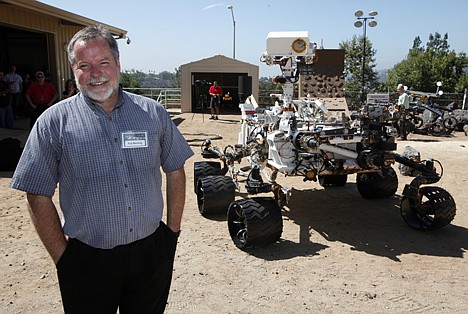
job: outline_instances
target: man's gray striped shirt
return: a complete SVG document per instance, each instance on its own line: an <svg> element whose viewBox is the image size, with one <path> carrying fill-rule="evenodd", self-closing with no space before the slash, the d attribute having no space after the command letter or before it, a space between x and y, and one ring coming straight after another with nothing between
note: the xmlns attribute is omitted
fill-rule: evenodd
<svg viewBox="0 0 468 314"><path fill-rule="evenodd" d="M165 108L153 100L144 97L121 91L118 104L110 115L80 93L53 106L40 116L31 132L10 186L33 194L52 196L59 183L60 207L63 213L65 234L97 248L109 249L119 245L127 244L150 235L159 225L163 211L162 182L161 168L165 173L180 169L193 152L171 119Z"/></svg>

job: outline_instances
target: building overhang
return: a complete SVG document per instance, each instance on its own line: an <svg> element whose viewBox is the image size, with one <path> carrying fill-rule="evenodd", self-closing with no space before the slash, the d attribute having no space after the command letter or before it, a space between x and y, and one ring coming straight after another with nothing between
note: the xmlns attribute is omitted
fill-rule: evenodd
<svg viewBox="0 0 468 314"><path fill-rule="evenodd" d="M0 0L0 4L12 5L20 7L40 13L55 17L59 19L61 24L64 25L83 26L83 27L100 24L104 26L118 39L127 37L127 31L122 29L87 18L40 2L33 0Z"/></svg>

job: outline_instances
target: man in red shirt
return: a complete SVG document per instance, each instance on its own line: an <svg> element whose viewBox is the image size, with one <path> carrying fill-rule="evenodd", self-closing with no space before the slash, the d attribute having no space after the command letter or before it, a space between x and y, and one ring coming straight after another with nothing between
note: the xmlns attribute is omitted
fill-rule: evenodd
<svg viewBox="0 0 468 314"><path fill-rule="evenodd" d="M217 81L214 81L213 85L209 88L209 93L211 96L210 109L211 107L211 115L210 119L217 120L219 120L218 119L220 104L221 97L223 92L221 87L219 86Z"/></svg>
<svg viewBox="0 0 468 314"><path fill-rule="evenodd" d="M30 123L30 127L31 129L39 116L58 99L58 93L53 85L45 81L45 77L43 71L38 71L35 75L36 79L34 83L30 84L25 96L27 101L33 110Z"/></svg>

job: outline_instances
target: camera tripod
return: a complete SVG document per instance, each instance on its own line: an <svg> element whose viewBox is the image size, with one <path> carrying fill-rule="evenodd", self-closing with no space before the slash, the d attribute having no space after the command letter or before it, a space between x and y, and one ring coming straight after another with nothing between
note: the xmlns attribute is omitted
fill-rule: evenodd
<svg viewBox="0 0 468 314"><path fill-rule="evenodd" d="M207 93L205 89L208 84L205 80L199 80L195 81L195 88L196 86L195 92L196 100L197 100L194 112L192 117L192 121L193 119L195 114L200 111L202 114L202 120L204 123L204 112L205 108L208 108L208 100Z"/></svg>

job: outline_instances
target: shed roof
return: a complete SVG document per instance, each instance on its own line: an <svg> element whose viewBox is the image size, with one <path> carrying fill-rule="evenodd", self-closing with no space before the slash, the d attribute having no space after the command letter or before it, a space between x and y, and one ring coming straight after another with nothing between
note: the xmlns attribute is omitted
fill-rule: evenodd
<svg viewBox="0 0 468 314"><path fill-rule="evenodd" d="M211 57L210 57L199 60L184 64L182 66L192 65L217 64L228 64L235 65L235 64L247 66L252 66L257 67L259 66L249 63L245 62L222 55L216 55Z"/></svg>

